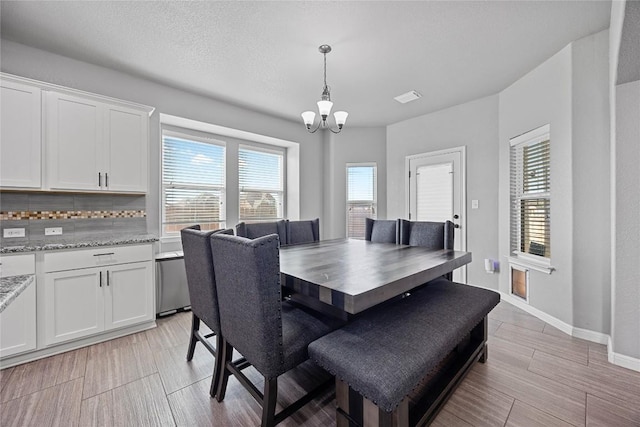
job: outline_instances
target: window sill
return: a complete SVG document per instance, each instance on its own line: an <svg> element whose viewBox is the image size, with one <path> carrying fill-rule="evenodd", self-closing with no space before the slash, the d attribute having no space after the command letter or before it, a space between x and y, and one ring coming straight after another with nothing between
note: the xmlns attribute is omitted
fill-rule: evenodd
<svg viewBox="0 0 640 427"><path fill-rule="evenodd" d="M545 259L539 260L529 256L525 254L517 254L514 256L508 256L507 259L509 263L518 266L541 272L547 274L551 274L555 269L555 267L551 266L549 259Z"/></svg>

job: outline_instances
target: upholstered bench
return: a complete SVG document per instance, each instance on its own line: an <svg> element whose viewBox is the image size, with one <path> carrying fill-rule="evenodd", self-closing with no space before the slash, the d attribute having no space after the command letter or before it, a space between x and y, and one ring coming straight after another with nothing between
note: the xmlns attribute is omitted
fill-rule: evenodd
<svg viewBox="0 0 640 427"><path fill-rule="evenodd" d="M497 292L455 283L440 277L397 302L367 311L342 328L309 344L309 357L336 377L337 425L388 426L423 425L432 419L476 360L484 361L487 355L487 315L501 300Z"/></svg>

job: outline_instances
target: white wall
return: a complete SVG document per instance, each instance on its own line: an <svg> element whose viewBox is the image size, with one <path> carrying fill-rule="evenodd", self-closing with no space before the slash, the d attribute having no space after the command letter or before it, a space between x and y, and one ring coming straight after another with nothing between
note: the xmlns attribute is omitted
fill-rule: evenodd
<svg viewBox="0 0 640 427"><path fill-rule="evenodd" d="M494 95L433 113L394 124L387 127L387 218L404 218L408 202L405 195L405 162L406 156L460 146L467 146L467 250L473 253L473 262L468 266L466 282L494 289L498 288L498 276L485 273L483 259L488 258L497 259L498 209L498 96ZM479 200L479 209L471 211L470 206L473 199Z"/></svg>
<svg viewBox="0 0 640 427"><path fill-rule="evenodd" d="M640 369L640 160L640 80L617 86L616 97L616 138L615 161L616 167L614 176L615 182L615 257L613 261L613 268L615 272L615 288L612 304L612 322L614 326L612 333L612 352L637 359L636 369Z"/></svg>
<svg viewBox="0 0 640 427"><path fill-rule="evenodd" d="M610 226L610 140L608 71L608 30L592 35L572 43L572 100L573 142L572 146L573 200L573 301L574 309L572 326L608 334L610 330L611 287L610 246L611 235Z"/></svg>
<svg viewBox="0 0 640 427"><path fill-rule="evenodd" d="M378 210L377 217L384 220L387 216L386 204L387 200L386 179L387 174L386 159L386 132L384 127L362 128L353 128L345 127L340 134L326 133L324 141L324 154L325 222L321 226L323 239L346 237L346 163L354 163L373 162L377 164L377 173L378 179L377 188Z"/></svg>
<svg viewBox="0 0 640 427"><path fill-rule="evenodd" d="M509 241L509 181L509 139L546 124L550 124L551 146L551 263L557 269L550 275L536 271L530 271L529 294L530 305L568 324L572 323L573 304L572 299L573 268L572 259L573 222L572 207L572 126L571 90L572 52L569 45L499 94L499 152L500 166L499 237L500 259L504 260L510 254ZM509 270L506 264L500 277L500 290L509 294Z"/></svg>
<svg viewBox="0 0 640 427"><path fill-rule="evenodd" d="M159 177L160 155L159 113L163 113L300 143L300 218L322 217L322 188L322 163L323 149L321 133L309 134L302 124L270 116L225 103L194 93L188 92L106 68L75 60L2 39L0 48L2 58L1 71L42 81L152 106L157 108L150 120L150 188L147 199L147 220L149 232L159 233Z"/></svg>

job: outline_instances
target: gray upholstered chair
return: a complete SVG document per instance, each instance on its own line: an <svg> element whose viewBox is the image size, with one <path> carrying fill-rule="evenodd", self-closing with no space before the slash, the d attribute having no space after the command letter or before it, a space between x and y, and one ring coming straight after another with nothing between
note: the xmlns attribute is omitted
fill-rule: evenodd
<svg viewBox="0 0 640 427"><path fill-rule="evenodd" d="M454 249L454 225L451 221L439 222L428 222L399 220L400 226L400 243L412 246L419 246L431 249ZM444 277L452 281L452 273L447 273Z"/></svg>
<svg viewBox="0 0 640 427"><path fill-rule="evenodd" d="M278 234L279 238L281 244L286 244L287 240L286 225L286 220L280 220L278 221L251 223L240 222L236 226L236 235L247 238L253 239L271 234Z"/></svg>
<svg viewBox="0 0 640 427"><path fill-rule="evenodd" d="M199 226L193 226L181 230L181 236L184 255L184 260L191 306L192 318L191 336L187 354L187 361L192 360L196 344L199 340L216 359L210 391L211 396L215 396L216 386L221 370L222 359L216 355L216 349L220 349L220 324L216 286L209 240L210 236L217 233L234 234L232 229L202 232ZM203 335L199 330L201 320L214 334ZM216 334L216 348L207 339Z"/></svg>
<svg viewBox="0 0 640 427"><path fill-rule="evenodd" d="M319 219L317 218L313 220L290 221L286 220L286 226L287 244L299 244L320 241L319 232Z"/></svg>
<svg viewBox="0 0 640 427"><path fill-rule="evenodd" d="M370 218L366 218L365 229L365 240L377 243L398 243L399 230L398 223L399 220L375 220Z"/></svg>
<svg viewBox="0 0 640 427"><path fill-rule="evenodd" d="M303 308L295 304L281 300L278 235L270 235L251 240L242 237L217 234L210 237L220 308L220 317L223 343L222 348L223 367L216 395L218 401L223 401L229 374L233 374L236 378L262 406L262 426L273 426L307 403L333 381L330 379L276 415L275 411L277 394L277 377L308 360L307 347L309 343L341 326L342 322ZM264 394L229 361L234 348L238 350L254 368L264 376Z"/></svg>

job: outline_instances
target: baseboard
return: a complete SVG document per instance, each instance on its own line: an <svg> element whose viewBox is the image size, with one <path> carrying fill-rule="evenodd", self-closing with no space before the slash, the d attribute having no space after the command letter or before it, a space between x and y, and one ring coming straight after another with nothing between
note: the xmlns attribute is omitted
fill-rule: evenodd
<svg viewBox="0 0 640 427"><path fill-rule="evenodd" d="M632 370L640 372L640 359L616 353L612 351L612 346L611 339L609 336L608 345L608 361L613 364Z"/></svg>
<svg viewBox="0 0 640 427"><path fill-rule="evenodd" d="M504 292L500 292L501 299L513 305L553 326L571 336L600 344L607 345L608 353L608 361L613 364L629 369L640 372L640 359L613 352L612 349L611 337L607 334L575 327L529 305L515 297Z"/></svg>

